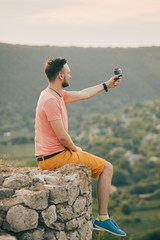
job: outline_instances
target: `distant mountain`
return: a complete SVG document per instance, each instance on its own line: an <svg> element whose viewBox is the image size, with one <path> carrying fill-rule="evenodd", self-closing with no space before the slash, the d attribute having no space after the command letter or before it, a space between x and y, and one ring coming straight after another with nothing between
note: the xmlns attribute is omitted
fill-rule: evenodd
<svg viewBox="0 0 160 240"><path fill-rule="evenodd" d="M70 86L67 90L78 90L98 84L108 79L113 75L113 71L115 67L121 67L123 71L123 79L117 88L111 90L107 93L104 92L89 100L67 105L70 121L72 123L71 128L76 126L77 120L98 114L107 113L119 108L148 100L153 100L160 97L160 47L122 48L91 48L69 47L31 46L15 45L0 43L0 100L1 104L0 108L1 122L0 132L11 130L19 131L21 127L26 128L32 123L34 127L34 120L35 110L39 94L43 89L47 87L47 81L44 72L44 61L54 57L67 57L72 76Z"/></svg>

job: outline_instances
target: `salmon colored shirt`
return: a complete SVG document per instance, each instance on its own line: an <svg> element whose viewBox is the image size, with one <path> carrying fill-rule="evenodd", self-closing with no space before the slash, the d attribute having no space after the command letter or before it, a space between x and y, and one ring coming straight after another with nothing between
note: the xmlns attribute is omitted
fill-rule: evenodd
<svg viewBox="0 0 160 240"><path fill-rule="evenodd" d="M65 148L60 142L51 126L50 121L62 119L62 121L64 125L65 130L68 131L68 121L67 112L65 104L65 100L69 97L69 92L63 90L61 94L62 97L55 93L53 93L48 89L44 89L41 93L38 101L36 110L35 127L35 155L38 156L43 156L52 154L61 151L63 151Z"/></svg>

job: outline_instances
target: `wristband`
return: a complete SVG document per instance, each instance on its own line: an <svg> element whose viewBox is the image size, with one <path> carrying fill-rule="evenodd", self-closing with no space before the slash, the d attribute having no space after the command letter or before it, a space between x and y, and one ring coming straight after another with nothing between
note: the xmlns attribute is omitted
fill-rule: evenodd
<svg viewBox="0 0 160 240"><path fill-rule="evenodd" d="M106 84L105 83L101 84L103 85L105 91L108 92L108 88Z"/></svg>

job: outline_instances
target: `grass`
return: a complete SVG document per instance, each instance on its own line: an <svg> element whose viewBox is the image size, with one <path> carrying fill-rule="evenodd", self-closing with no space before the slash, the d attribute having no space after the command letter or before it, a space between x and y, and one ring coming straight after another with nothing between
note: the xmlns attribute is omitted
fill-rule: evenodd
<svg viewBox="0 0 160 240"><path fill-rule="evenodd" d="M158 208L156 209L149 209L137 211L133 211L130 215L124 215L120 210L116 211L115 210L112 212L110 217L114 219L118 224L122 230L124 230L127 234L126 240L131 239L135 240L142 239L144 235L147 235L149 231L155 230L159 228L160 216L160 209ZM106 232L100 233L93 232L93 239L99 240L106 239L118 239L118 237L112 236L108 233ZM97 206L97 198L96 200L94 199L92 204L93 216L95 218L96 218L98 213ZM148 208L152 207L153 206L158 205L159 200L153 200L151 201L147 201Z"/></svg>
<svg viewBox="0 0 160 240"><path fill-rule="evenodd" d="M153 210L149 210L132 212L132 214L127 217L123 215L120 219L121 225L126 231L135 237L135 239L141 237L150 230L152 230L158 228L159 228L160 216L160 211L159 209L155 209Z"/></svg>
<svg viewBox="0 0 160 240"><path fill-rule="evenodd" d="M0 159L2 159L4 164L5 163L8 164L14 167L32 167L37 166L37 164L36 160L34 156L34 144L30 144L14 145L9 144L6 146L0 146Z"/></svg>
<svg viewBox="0 0 160 240"><path fill-rule="evenodd" d="M136 240L141 239L145 240L144 236L147 236L149 232L150 232L159 228L160 216L160 210L149 210L147 211L134 212L131 214L132 215L126 216L121 213L120 215L114 214L111 217L117 222L121 229L125 231L127 233L127 237L121 239L129 240L131 239ZM106 232L98 232L94 231L93 234L93 239L100 240L106 239L117 240L120 238L116 236L114 236Z"/></svg>

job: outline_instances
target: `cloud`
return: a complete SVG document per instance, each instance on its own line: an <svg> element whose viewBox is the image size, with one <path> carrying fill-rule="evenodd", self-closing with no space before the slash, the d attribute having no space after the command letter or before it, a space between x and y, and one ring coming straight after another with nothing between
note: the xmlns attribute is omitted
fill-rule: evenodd
<svg viewBox="0 0 160 240"><path fill-rule="evenodd" d="M85 26L95 24L107 24L115 23L121 21L123 22L132 20L133 19L141 21L150 21L154 22L156 21L160 21L159 10L158 6L160 6L160 2L156 0L149 1L147 0L136 0L132 2L124 0L112 0L112 2L108 0L82 0L74 1L60 0L61 4L55 6L55 8L47 9L38 13L34 14L28 16L27 21L35 23L48 23L52 24L52 23L68 25L75 26L75 25L80 26Z"/></svg>
<svg viewBox="0 0 160 240"><path fill-rule="evenodd" d="M84 46L88 45L99 46L134 46L147 44L148 45L158 45L160 37L159 25L160 23L160 16L159 12L160 6L160 0L136 0L132 1L124 0L44 0L0 0L1 4L0 13L1 19L0 23L1 31L0 41L18 42L39 44L78 45Z"/></svg>

